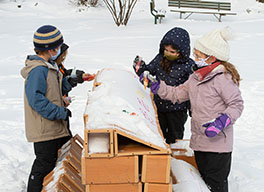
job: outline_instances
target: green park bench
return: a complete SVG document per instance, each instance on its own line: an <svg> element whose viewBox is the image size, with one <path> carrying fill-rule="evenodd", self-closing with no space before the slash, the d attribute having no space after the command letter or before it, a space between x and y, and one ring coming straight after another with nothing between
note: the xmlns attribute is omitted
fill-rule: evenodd
<svg viewBox="0 0 264 192"><path fill-rule="evenodd" d="M159 10L155 9L155 4L154 0L151 0L150 3L150 9L151 13L154 17L154 23L157 24L157 21L158 19L160 24L161 22L161 21L165 16L165 11L161 10Z"/></svg>

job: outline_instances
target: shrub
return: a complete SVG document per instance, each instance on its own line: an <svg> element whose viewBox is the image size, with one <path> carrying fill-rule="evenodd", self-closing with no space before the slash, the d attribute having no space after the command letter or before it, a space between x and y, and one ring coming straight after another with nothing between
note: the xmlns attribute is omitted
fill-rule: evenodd
<svg viewBox="0 0 264 192"><path fill-rule="evenodd" d="M138 0L103 0L111 14L117 26L123 25L127 25L129 19L131 15L133 9L137 1Z"/></svg>

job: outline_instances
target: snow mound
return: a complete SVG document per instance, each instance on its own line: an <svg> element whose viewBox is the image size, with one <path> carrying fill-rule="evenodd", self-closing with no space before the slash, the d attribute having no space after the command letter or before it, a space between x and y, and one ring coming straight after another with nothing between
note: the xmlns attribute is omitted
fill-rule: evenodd
<svg viewBox="0 0 264 192"><path fill-rule="evenodd" d="M172 158L171 163L171 167L172 171L176 178L178 183L173 185L173 190L175 191L194 192L210 192L210 191L201 177L197 169L190 164L182 160L178 160L174 158Z"/></svg>

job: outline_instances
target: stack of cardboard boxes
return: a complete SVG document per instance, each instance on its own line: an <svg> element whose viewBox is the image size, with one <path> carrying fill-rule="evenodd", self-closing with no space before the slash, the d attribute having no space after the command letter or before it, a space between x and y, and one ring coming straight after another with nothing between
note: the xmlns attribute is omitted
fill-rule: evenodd
<svg viewBox="0 0 264 192"><path fill-rule="evenodd" d="M85 130L84 153L82 160L82 182L86 187L86 192L128 192L172 192L172 185L170 177L171 154L170 150L159 149L158 147L144 142L117 129L98 129L94 130ZM109 148L107 153L89 153L89 137L96 137L97 134L107 134L109 141Z"/></svg>
<svg viewBox="0 0 264 192"><path fill-rule="evenodd" d="M72 139L62 146L62 147L58 152L58 159L56 163L56 166L44 179L42 192L85 192L85 187L81 182L81 157L83 146L83 140L79 135L75 135Z"/></svg>

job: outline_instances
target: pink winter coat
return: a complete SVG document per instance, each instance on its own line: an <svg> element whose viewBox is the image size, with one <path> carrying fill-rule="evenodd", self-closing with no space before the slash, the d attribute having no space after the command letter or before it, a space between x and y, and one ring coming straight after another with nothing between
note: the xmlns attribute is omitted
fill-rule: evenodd
<svg viewBox="0 0 264 192"><path fill-rule="evenodd" d="M196 151L219 152L231 152L233 144L233 125L240 116L243 110L243 102L239 88L233 81L230 74L226 72L223 65L218 65L213 71L206 75L202 81L199 81L197 76L194 72L185 83L177 87L167 86L162 80L157 94L164 99L170 100L174 103L180 103L190 99L191 105L192 116L191 123L191 136L190 147ZM205 128L201 126L207 122L211 121L221 115L221 113L225 113L231 118L231 125L223 130L224 134L222 132L211 138L207 137L204 132Z"/></svg>

